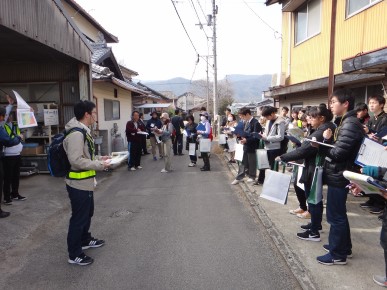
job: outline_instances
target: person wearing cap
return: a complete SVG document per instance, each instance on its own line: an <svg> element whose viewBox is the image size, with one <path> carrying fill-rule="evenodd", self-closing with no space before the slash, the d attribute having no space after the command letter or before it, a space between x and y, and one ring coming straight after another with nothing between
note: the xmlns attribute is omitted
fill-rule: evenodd
<svg viewBox="0 0 387 290"><path fill-rule="evenodd" d="M20 143L21 141L21 136L15 136L12 138L8 135L5 129L1 126L0 127L0 218L5 218L9 216L11 214L8 212L2 211L1 206L2 197L3 189L3 178L4 174L3 169L3 155L4 147L9 147L14 146ZM4 108L0 108L0 122L4 122L5 114L6 116L6 109Z"/></svg>
<svg viewBox="0 0 387 290"><path fill-rule="evenodd" d="M161 140L163 144L164 158L165 167L161 170L161 173L167 173L171 171L172 171L170 156L171 152L172 142L171 136L174 128L171 122L170 121L169 114L165 112L161 114L161 119L162 125L161 129L156 128L152 130L156 135L160 136Z"/></svg>
<svg viewBox="0 0 387 290"><path fill-rule="evenodd" d="M205 138L206 139L210 137L211 129L210 122L209 124L208 118L209 116L207 112L202 112L200 115L200 119L201 121L197 127L197 134L201 135L201 138ZM199 170L204 171L210 171L210 163L209 159L208 152L201 152L201 156L203 160L204 164L204 166Z"/></svg>
<svg viewBox="0 0 387 290"><path fill-rule="evenodd" d="M146 130L147 128L150 137L150 141L152 149L153 160L157 161L156 152L156 146L158 149L160 159L161 158L163 158L163 148L162 143L159 139L157 135L156 137L152 129L155 128L161 129L162 125L161 121L160 120L156 111L154 111L149 115L151 115L151 119L149 119L146 125Z"/></svg>

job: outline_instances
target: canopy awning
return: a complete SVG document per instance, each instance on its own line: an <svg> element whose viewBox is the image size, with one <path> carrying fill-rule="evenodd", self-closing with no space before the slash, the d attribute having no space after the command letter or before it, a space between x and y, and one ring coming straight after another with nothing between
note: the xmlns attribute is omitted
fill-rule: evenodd
<svg viewBox="0 0 387 290"><path fill-rule="evenodd" d="M134 106L134 107L139 109L140 108L167 108L173 104L170 103L164 103L160 104L145 104L137 106Z"/></svg>

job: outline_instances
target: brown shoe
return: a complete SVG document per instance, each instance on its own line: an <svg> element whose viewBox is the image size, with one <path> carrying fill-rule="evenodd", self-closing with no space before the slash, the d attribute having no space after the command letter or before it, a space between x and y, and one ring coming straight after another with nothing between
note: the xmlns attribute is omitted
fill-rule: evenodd
<svg viewBox="0 0 387 290"><path fill-rule="evenodd" d="M307 211L304 212L300 214L297 214L297 217L304 219L311 219L311 214Z"/></svg>
<svg viewBox="0 0 387 290"><path fill-rule="evenodd" d="M299 208L298 208L294 210L289 210L289 213L293 215L301 214L305 212L303 209Z"/></svg>

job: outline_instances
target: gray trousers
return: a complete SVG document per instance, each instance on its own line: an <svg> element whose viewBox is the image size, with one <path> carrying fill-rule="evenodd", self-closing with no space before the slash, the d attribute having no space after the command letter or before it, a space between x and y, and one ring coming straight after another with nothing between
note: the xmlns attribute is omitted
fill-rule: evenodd
<svg viewBox="0 0 387 290"><path fill-rule="evenodd" d="M239 163L238 173L236 177L237 180L240 180L244 178L247 172L248 177L254 179L255 179L257 174L256 159L256 153L250 153L244 152L242 162Z"/></svg>
<svg viewBox="0 0 387 290"><path fill-rule="evenodd" d="M162 142L158 143L157 142L155 137L154 136L150 136L150 141L152 149L152 154L155 158L156 156L156 147L158 148L159 154L160 157L164 155L163 150Z"/></svg>
<svg viewBox="0 0 387 290"><path fill-rule="evenodd" d="M169 139L164 142L163 142L164 160L165 166L165 170L169 171L172 170L170 157L171 153L171 149L172 143L171 139Z"/></svg>

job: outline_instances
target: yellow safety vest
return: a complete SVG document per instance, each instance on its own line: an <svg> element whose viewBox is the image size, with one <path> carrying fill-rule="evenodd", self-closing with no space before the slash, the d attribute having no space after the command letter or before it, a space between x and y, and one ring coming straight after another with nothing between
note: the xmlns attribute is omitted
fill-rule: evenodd
<svg viewBox="0 0 387 290"><path fill-rule="evenodd" d="M77 171L71 171L71 169L67 176L68 179L79 180L93 178L96 176L96 172L95 170ZM87 143L88 143L89 151L92 160L96 159L95 158L95 147L93 138L88 134L87 133L85 134Z"/></svg>
<svg viewBox="0 0 387 290"><path fill-rule="evenodd" d="M17 125L16 123L12 123L12 127L7 123L5 123L4 126L5 129L8 134L11 138L15 138L13 137L18 136L21 134L20 130Z"/></svg>

